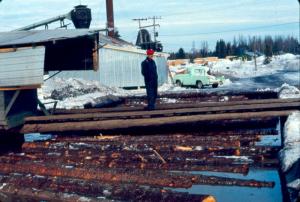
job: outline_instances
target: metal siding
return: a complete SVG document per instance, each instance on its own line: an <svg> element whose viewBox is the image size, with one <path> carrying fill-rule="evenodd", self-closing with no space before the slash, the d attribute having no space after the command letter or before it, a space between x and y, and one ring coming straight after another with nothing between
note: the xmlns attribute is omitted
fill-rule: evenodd
<svg viewBox="0 0 300 202"><path fill-rule="evenodd" d="M0 87L18 86L33 85L42 84L43 82L44 63L45 53L45 47L37 47L35 48L27 48L19 49L15 52L0 53Z"/></svg>
<svg viewBox="0 0 300 202"><path fill-rule="evenodd" d="M101 48L99 54L99 69L97 72L93 71L65 71L60 73L55 77L64 78L80 78L88 80L95 80L99 82L104 85L112 87L133 87L144 86L144 79L141 73L141 62L146 58L145 54L140 53L136 52L126 51L122 51L115 49L105 48ZM168 77L167 66L167 61L165 57L161 56L157 56L155 59L157 66L158 76L158 80L159 86L166 82ZM51 76L54 72L50 72Z"/></svg>
<svg viewBox="0 0 300 202"><path fill-rule="evenodd" d="M4 32L0 33L0 47L3 46L10 46L26 44L31 44L42 43L52 41L62 40L81 37L86 36L94 35L98 33L98 31L96 30L82 29L66 30L62 29L59 29L55 30L40 30L20 31Z"/></svg>

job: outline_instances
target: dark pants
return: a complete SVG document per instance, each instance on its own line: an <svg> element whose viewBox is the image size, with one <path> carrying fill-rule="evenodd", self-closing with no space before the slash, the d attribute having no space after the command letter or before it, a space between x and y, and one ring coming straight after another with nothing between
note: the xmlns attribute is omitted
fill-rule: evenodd
<svg viewBox="0 0 300 202"><path fill-rule="evenodd" d="M146 85L147 98L148 102L148 107L149 109L153 109L155 108L155 104L157 96L157 86L158 86L156 81L152 82L147 82Z"/></svg>

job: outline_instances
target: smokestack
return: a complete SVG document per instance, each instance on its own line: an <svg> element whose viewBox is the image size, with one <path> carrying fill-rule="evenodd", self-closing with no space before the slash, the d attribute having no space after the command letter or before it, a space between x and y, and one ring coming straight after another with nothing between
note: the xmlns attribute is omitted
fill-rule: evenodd
<svg viewBox="0 0 300 202"><path fill-rule="evenodd" d="M106 4L107 20L108 36L113 37L114 37L114 19L113 4L113 0L106 0Z"/></svg>

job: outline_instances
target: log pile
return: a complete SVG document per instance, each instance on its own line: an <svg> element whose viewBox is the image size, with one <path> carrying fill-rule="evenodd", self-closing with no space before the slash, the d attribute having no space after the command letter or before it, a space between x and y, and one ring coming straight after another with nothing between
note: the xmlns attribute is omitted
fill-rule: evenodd
<svg viewBox="0 0 300 202"><path fill-rule="evenodd" d="M44 200L49 201L61 200L66 201L79 201L83 197L90 201L108 201L112 200L131 201L147 200L152 201L216 201L209 193L189 194L184 192L176 192L173 188L190 188L194 185L260 187L270 188L274 187L274 182L251 179L244 179L198 174L192 174L191 171L208 171L247 174L251 166L262 167L266 164L272 167L278 166L275 155L280 148L274 147L265 147L255 146L255 142L260 141L260 135L265 132L253 131L243 136L240 130L235 136L234 131L227 131L220 135L213 135L207 136L199 135L195 132L191 134L175 134L148 136L141 135L137 136L105 136L101 135L84 137L73 136L59 136L47 141L23 143L21 153L10 153L0 156L0 199L4 196L12 200L20 198ZM269 165L269 161L275 161Z"/></svg>
<svg viewBox="0 0 300 202"><path fill-rule="evenodd" d="M234 186L272 189L276 183L268 179L264 180L218 176L225 173L247 175L250 168L279 168L277 156L280 147L274 146L260 146L256 144L265 135L278 135L278 131L275 129L279 116L287 116L295 109L300 107L300 99L284 101L274 99L272 104L265 100L243 100L221 105L216 103L186 104L167 106L156 111L146 112L137 107L129 111L125 108L82 110L79 114L75 114L71 111L60 111L62 115L57 115L45 117L29 117L21 131L26 132L53 132L53 138L45 141L25 142L20 151L7 153L0 155L0 201L16 201L23 199L30 201L199 201L212 202L218 200L209 193L201 193L193 194L179 191L178 187L188 189L196 185L223 186ZM208 127L207 122L218 122L218 129ZM216 175L199 173L199 171L208 171L217 173Z"/></svg>

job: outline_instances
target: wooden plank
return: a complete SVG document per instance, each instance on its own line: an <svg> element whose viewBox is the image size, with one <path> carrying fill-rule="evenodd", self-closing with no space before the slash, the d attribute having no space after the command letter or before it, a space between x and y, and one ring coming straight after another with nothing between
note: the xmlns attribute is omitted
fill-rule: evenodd
<svg viewBox="0 0 300 202"><path fill-rule="evenodd" d="M15 48L1 48L0 51L0 53L3 53L14 52L18 49Z"/></svg>
<svg viewBox="0 0 300 202"><path fill-rule="evenodd" d="M300 101L299 97L295 99L274 99L252 100L241 101L221 102L210 102L186 104L158 104L156 108L158 110L176 109L185 108L192 108L209 107L226 106L243 105L258 104L279 103L283 103L300 102ZM61 109L56 109L56 114L67 114L86 113L111 112L115 112L136 111L143 111L145 107L142 106L138 107L118 107L114 108L92 109L73 109L69 110Z"/></svg>
<svg viewBox="0 0 300 202"><path fill-rule="evenodd" d="M236 111L236 112L241 111L249 111L256 110L260 111L265 110L275 110L296 109L300 109L300 102L294 102L290 103L277 103L263 104L241 105L232 106L210 107L195 108L179 109L161 110L151 111L122 112L106 113L100 113L82 114L60 115L55 115L43 117L40 116L36 117L30 117L26 118L25 122L66 122L88 120L101 120L126 118L127 119L150 117L158 117L169 116L174 115L172 116L187 115L191 114L193 115L197 114L221 112Z"/></svg>
<svg viewBox="0 0 300 202"><path fill-rule="evenodd" d="M4 87L0 87L0 91L10 91L23 90L36 89L41 88L41 84L39 84L37 85L20 86L16 86Z"/></svg>
<svg viewBox="0 0 300 202"><path fill-rule="evenodd" d="M95 36L94 45L93 54L92 58L93 56L93 69L94 71L98 71L99 69L99 50L97 36Z"/></svg>
<svg viewBox="0 0 300 202"><path fill-rule="evenodd" d="M285 111L276 111L256 112L236 113L214 114L204 115L182 116L171 117L155 118L140 119L110 120L101 121L79 122L75 124L72 122L68 122L45 124L25 124L21 130L21 133L30 133L35 132L42 133L55 132L78 131L87 131L91 130L100 131L120 129L124 129L140 127L156 127L166 125L173 125L211 121L237 120L246 120L258 118L277 117L284 116L288 116L296 110L287 110Z"/></svg>

